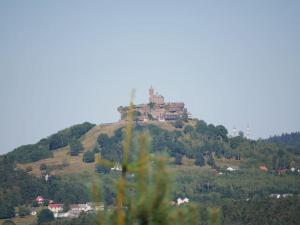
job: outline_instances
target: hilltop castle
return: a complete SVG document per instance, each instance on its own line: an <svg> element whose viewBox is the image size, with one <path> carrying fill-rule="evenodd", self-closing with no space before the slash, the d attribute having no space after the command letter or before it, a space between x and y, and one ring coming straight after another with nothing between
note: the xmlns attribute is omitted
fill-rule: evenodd
<svg viewBox="0 0 300 225"><path fill-rule="evenodd" d="M191 114L186 110L184 102L178 102L166 103L164 97L155 92L155 90L151 87L149 90L149 103L136 105L134 107L134 120L144 122L151 120L166 121L173 121L185 117L190 118ZM118 110L121 114L121 120L126 120L127 115L129 107L125 107L119 106Z"/></svg>

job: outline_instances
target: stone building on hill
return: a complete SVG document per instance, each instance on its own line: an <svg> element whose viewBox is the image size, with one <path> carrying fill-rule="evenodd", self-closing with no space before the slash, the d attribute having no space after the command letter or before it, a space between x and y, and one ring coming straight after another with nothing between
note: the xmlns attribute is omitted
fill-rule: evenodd
<svg viewBox="0 0 300 225"><path fill-rule="evenodd" d="M151 87L149 90L149 103L145 104L134 105L134 120L141 122L146 122L150 120L165 121L173 121L177 120L181 118L187 118L185 119L191 118L191 114L186 110L184 102L172 102L166 103L163 96L155 92L154 88ZM117 108L121 115L121 121L126 120L128 113L129 107L121 106Z"/></svg>

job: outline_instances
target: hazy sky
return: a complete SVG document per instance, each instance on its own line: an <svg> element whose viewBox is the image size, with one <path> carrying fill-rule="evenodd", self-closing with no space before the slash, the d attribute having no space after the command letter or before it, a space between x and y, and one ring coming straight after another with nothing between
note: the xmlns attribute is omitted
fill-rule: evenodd
<svg viewBox="0 0 300 225"><path fill-rule="evenodd" d="M118 121L119 117L116 107L129 103L130 90L136 87L136 102L140 103L148 101L148 89L151 84L170 101L184 101L189 110L194 116L214 124L223 124L231 131L234 126L243 131L249 124L254 138L300 130L300 102L299 98L300 70L300 1L264 0L234 1L162 1L129 1L24 1L2 0L0 4L0 99L1 103L0 124L0 153L5 153L22 144L35 143L40 139L68 126L86 121L97 123Z"/></svg>

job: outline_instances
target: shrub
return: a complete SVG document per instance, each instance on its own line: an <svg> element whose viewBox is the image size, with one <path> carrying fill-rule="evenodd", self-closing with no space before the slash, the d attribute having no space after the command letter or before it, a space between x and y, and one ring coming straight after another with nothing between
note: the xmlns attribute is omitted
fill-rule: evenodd
<svg viewBox="0 0 300 225"><path fill-rule="evenodd" d="M54 221L54 216L52 212L48 209L42 209L38 214L37 216L38 220L38 224L41 225L41 224L49 222Z"/></svg>
<svg viewBox="0 0 300 225"><path fill-rule="evenodd" d="M73 156L77 156L79 153L80 152L83 150L83 147L80 141L76 139L74 139L70 141L70 155Z"/></svg>
<svg viewBox="0 0 300 225"><path fill-rule="evenodd" d="M18 212L20 217L24 217L30 214L30 209L27 207L22 206L18 208Z"/></svg>
<svg viewBox="0 0 300 225"><path fill-rule="evenodd" d="M86 163L91 163L95 161L95 155L92 151L88 151L84 153L83 157L83 161Z"/></svg>
<svg viewBox="0 0 300 225"><path fill-rule="evenodd" d="M47 170L47 165L44 163L43 162L40 166L40 170L43 171L43 170Z"/></svg>

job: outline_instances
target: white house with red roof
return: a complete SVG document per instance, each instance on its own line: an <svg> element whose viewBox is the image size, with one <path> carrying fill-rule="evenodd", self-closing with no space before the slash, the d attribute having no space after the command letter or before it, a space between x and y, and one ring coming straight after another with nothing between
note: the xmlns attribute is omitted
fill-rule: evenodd
<svg viewBox="0 0 300 225"><path fill-rule="evenodd" d="M45 200L42 196L38 196L37 198L36 196L35 202L36 202L41 205L42 204L44 204Z"/></svg>
<svg viewBox="0 0 300 225"><path fill-rule="evenodd" d="M91 205L86 203L87 204L74 204L70 205L70 206L71 211L75 211L82 212L80 211L87 212L92 210L92 209Z"/></svg>
<svg viewBox="0 0 300 225"><path fill-rule="evenodd" d="M49 204L48 207L48 209L54 213L58 213L63 211L63 204Z"/></svg>

